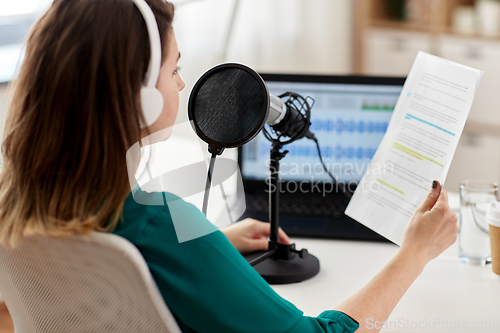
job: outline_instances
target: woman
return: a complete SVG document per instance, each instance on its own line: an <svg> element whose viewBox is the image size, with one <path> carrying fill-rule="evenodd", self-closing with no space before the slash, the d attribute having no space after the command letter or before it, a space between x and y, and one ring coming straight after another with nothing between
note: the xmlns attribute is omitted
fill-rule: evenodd
<svg viewBox="0 0 500 333"><path fill-rule="evenodd" d="M26 54L10 105L3 147L4 162L0 174L0 241L5 246L13 246L19 238L35 234L62 237L76 233L83 234L95 231L113 231L135 244L143 255L167 304L184 332L348 332L368 330L367 322L384 321L429 260L433 259L456 240L457 228L456 217L449 209L446 193L436 181L423 205L415 212L407 228L403 243L397 254L378 275L356 294L333 310L326 311L317 317L306 317L294 306L277 295L261 277L249 266L239 253L266 249L269 225L250 220L187 242L178 243L170 212L174 206L189 228L209 230L213 227L197 209L169 193L148 194L139 190L131 197L126 162L127 150L146 136L173 125L178 109L178 92L185 87L178 73L177 62L180 56L172 28L173 6L162 0L147 0L155 15L162 44L162 63L157 87L164 99L163 109L158 119L145 129L140 127L144 118L140 101L140 91L150 59L147 30L143 18L131 0L56 0L46 14L37 22L28 39ZM174 204L166 206L144 205L136 203L160 199ZM280 241L289 242L287 236L281 231Z"/></svg>

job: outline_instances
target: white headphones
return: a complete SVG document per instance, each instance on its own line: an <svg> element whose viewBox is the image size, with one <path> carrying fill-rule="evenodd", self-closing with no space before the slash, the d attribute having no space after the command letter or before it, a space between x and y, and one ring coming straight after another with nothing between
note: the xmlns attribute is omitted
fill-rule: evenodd
<svg viewBox="0 0 500 333"><path fill-rule="evenodd" d="M145 0L132 0L138 8L144 19L146 24L149 37L150 49L150 60L143 85L142 85L140 98L145 122L141 121L141 128L147 127L153 124L158 119L162 112L164 103L162 95L156 87L159 77L161 65L161 59L162 55L161 48L161 41L158 26L154 14L152 10Z"/></svg>

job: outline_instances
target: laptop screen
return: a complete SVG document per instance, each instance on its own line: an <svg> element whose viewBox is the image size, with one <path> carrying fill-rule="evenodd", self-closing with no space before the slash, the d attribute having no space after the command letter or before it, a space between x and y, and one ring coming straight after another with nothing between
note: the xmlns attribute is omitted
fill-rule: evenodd
<svg viewBox="0 0 500 333"><path fill-rule="evenodd" d="M404 83L404 78L345 77L330 76L280 75L262 74L270 93L277 96L287 91L295 92L305 97L310 97L315 101L311 110L311 130L319 141L324 162L329 170L339 181L347 183L359 183L386 131L394 108ZM280 178L284 181L302 181L313 182L330 180L328 174L323 171L315 143L306 137L283 147L290 152L280 162ZM241 148L241 170L244 180L265 181L269 176L269 152L272 145L261 132L257 137Z"/></svg>

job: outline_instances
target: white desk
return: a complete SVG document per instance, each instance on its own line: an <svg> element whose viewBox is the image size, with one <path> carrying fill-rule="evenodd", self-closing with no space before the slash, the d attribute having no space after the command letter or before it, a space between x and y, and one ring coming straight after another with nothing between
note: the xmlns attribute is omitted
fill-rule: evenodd
<svg viewBox="0 0 500 333"><path fill-rule="evenodd" d="M388 320L392 327L381 331L388 332L500 332L500 277L491 272L491 266L474 266L461 263L458 258L458 248L456 244L428 264L423 273L404 296ZM306 248L320 260L321 268L319 274L311 279L297 284L272 286L280 295L294 304L307 315L315 316L325 310L333 308L352 295L368 282L390 259L399 248L395 245L384 243L296 238L291 240L296 243L298 248ZM458 195L450 194L450 205L455 209L458 205Z"/></svg>

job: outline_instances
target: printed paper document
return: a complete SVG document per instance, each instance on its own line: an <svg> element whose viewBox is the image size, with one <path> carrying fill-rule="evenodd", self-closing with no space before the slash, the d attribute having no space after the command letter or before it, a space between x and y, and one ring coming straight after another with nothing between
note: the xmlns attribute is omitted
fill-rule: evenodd
<svg viewBox="0 0 500 333"><path fill-rule="evenodd" d="M345 212L349 216L397 244L401 244L405 227L414 212L421 204L428 193L434 178L444 184L453 156L482 76L484 72L421 52L417 56L401 93L386 133L365 174L357 188Z"/></svg>

